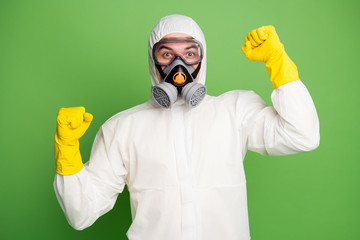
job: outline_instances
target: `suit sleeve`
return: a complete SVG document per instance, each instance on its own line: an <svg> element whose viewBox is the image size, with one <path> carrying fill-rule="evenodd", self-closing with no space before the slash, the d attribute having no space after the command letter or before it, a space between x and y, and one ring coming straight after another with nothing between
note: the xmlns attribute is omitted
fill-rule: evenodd
<svg viewBox="0 0 360 240"><path fill-rule="evenodd" d="M247 130L247 146L249 150L265 155L285 155L314 150L318 147L320 139L319 128L319 122L316 110L312 99L305 85L299 80L281 86L273 91L271 98L273 106L267 106L261 98L254 93L249 97L246 108L247 112L245 119Z"/></svg>
<svg viewBox="0 0 360 240"><path fill-rule="evenodd" d="M77 230L81 230L91 225L101 216L113 208L117 197L124 189L127 173L126 167L123 163L115 135L115 132L102 126L96 136L92 148L90 160L86 163L81 171L75 174L67 176L56 174L54 182L54 189L59 202L70 225Z"/></svg>

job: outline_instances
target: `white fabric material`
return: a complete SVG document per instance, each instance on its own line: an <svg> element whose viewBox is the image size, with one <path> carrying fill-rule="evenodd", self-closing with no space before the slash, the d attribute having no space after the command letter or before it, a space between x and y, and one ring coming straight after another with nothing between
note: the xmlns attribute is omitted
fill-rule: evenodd
<svg viewBox="0 0 360 240"><path fill-rule="evenodd" d="M292 154L315 149L319 143L319 127L317 114L311 98L306 88L300 80L283 85L274 91L271 96L274 107L267 106L261 98L252 91L231 91L217 97L207 95L198 107L191 109L184 102L178 101L169 109L159 108L151 101L117 114L104 123L96 136L89 161L79 173L68 176L55 175L54 187L61 206L71 226L80 230L89 226L100 216L112 209L118 195L127 183L130 194L132 216L133 222L127 234L129 240L246 240L250 239L246 193L246 182L243 164L243 159L248 149L263 154L277 155ZM150 44L161 38L164 34L152 34Z"/></svg>

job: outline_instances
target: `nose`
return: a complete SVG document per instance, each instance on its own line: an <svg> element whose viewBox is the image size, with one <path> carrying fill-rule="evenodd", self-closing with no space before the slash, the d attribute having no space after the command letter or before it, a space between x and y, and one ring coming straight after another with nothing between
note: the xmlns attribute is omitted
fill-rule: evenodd
<svg viewBox="0 0 360 240"><path fill-rule="evenodd" d="M180 59L181 60L184 62L185 61L181 58L182 57L178 55L174 55L176 56L170 61L168 65L161 65L162 70L163 70L173 62L176 60Z"/></svg>

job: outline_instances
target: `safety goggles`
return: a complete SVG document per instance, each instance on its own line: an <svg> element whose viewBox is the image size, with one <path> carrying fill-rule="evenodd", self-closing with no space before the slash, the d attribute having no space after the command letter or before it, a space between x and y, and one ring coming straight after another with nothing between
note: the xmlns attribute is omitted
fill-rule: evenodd
<svg viewBox="0 0 360 240"><path fill-rule="evenodd" d="M200 63L203 57L203 51L201 43L194 39L175 39L173 40L162 40L156 43L153 48L153 58L156 64L163 66L169 65L175 58L180 57L186 64L192 65Z"/></svg>

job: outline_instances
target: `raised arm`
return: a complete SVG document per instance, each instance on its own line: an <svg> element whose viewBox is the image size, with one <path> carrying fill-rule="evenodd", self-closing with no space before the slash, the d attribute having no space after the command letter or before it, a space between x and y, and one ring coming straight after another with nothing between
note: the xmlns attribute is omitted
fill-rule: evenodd
<svg viewBox="0 0 360 240"><path fill-rule="evenodd" d="M264 26L250 32L245 38L245 43L242 50L248 59L252 61L262 61L266 63L266 70L275 89L272 94L271 98L273 103L273 107L267 106L255 93L251 98L247 107L249 110L246 116L249 128L248 137L248 149L262 154L279 155L291 154L315 149L319 144L319 122L315 107L308 91L298 76L298 71L296 66L287 55L273 26Z"/></svg>

